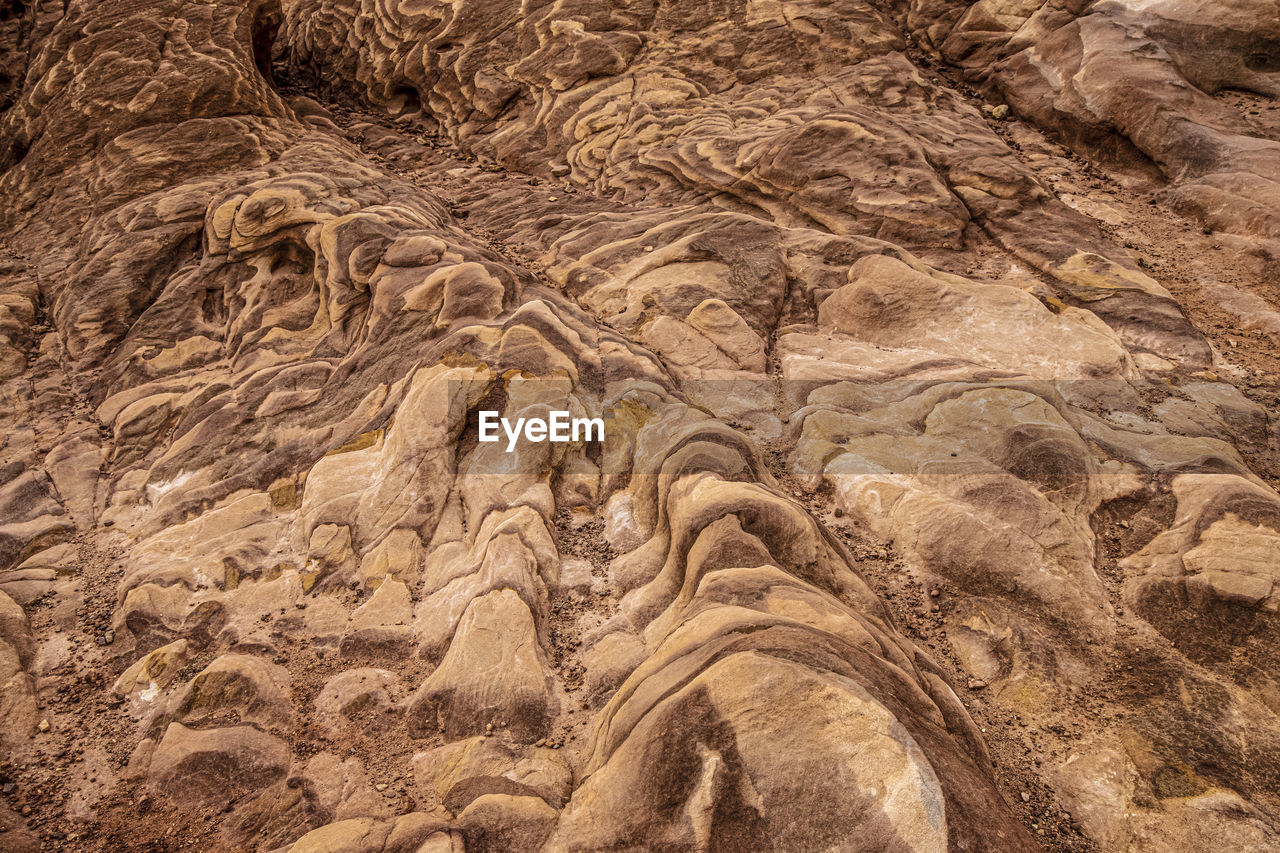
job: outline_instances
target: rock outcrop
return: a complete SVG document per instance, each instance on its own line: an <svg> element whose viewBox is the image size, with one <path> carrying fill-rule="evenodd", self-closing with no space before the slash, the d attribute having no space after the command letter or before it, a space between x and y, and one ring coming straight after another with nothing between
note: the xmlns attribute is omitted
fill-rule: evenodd
<svg viewBox="0 0 1280 853"><path fill-rule="evenodd" d="M107 0L93 4L10 3L0 22L0 580L0 848L117 851L179 848L314 853L546 850L1269 850L1280 845L1278 394L1280 174L1280 17L1266 0L797 2L661 3ZM604 439L484 441L479 412L529 420L560 412L604 422Z"/></svg>

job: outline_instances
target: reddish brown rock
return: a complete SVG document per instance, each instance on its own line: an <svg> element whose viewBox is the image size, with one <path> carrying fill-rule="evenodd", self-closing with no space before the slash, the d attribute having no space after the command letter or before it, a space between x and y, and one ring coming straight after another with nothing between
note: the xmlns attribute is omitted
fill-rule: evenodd
<svg viewBox="0 0 1280 853"><path fill-rule="evenodd" d="M14 4L0 16L0 711L7 722L1 843L106 851L199 848L383 853L585 849L1126 850L1272 849L1280 838L1280 721L1275 710L1280 497L1277 488L1279 119L1276 14L1264 0L1065 3L947 0L634 4L111 1L91 4ZM526 419L561 411L605 422L604 442L481 441L479 411Z"/></svg>
<svg viewBox="0 0 1280 853"><path fill-rule="evenodd" d="M283 778L288 770L289 750L283 741L247 726L200 730L189 729L178 723L171 723L151 756L148 778L156 789L182 803L208 806L222 804L265 787Z"/></svg>

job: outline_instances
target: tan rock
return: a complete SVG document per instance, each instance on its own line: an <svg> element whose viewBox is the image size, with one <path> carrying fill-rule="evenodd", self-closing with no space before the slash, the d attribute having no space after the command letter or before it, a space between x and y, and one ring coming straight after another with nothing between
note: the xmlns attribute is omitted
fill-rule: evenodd
<svg viewBox="0 0 1280 853"><path fill-rule="evenodd" d="M379 585L369 600L353 612L347 629L340 643L340 651L344 656L365 659L403 659L413 646L414 632L412 627L413 605L408 588L400 580L390 579Z"/></svg>
<svg viewBox="0 0 1280 853"><path fill-rule="evenodd" d="M227 849L369 851L703 848L1024 850L1072 837L1062 804L1100 850L1274 849L1276 722L1275 457L1269 341L1279 215L1274 0L1208 0L603 4L336 2L241 4L138 0L11 10L0 19L0 589L0 704L18 797L63 805L68 849L119 847L96 797L117 780L93 725L67 767L41 768L77 720L36 696L97 708L112 683L131 699L109 737L135 745L125 780L150 782L132 841L159 844L168 824ZM475 440L476 408L517 416L561 408L607 419L604 445L494 447ZM1047 776L1014 814L994 782L1033 767ZM179 649L206 669L185 684ZM401 706L400 681L411 676L419 692ZM418 749L417 791L404 778Z"/></svg>
<svg viewBox="0 0 1280 853"><path fill-rule="evenodd" d="M36 680L24 669L20 654L11 643L0 639L0 710L8 724L0 735L0 743L12 754L17 756L28 746L27 739L36 727L39 713L36 694Z"/></svg>
<svg viewBox="0 0 1280 853"><path fill-rule="evenodd" d="M783 848L948 850L944 798L933 770L917 744L897 728L893 716L850 682L770 657L752 654L725 658L655 705L606 761L577 789L547 847L554 851L673 839L693 847L717 841L755 847L765 843ZM715 731L720 729L734 746L731 754L718 747ZM677 722L683 736L671 737ZM705 730L704 736L688 737L694 730Z"/></svg>
<svg viewBox="0 0 1280 853"><path fill-rule="evenodd" d="M1275 583L1272 578L1231 572L1208 571L1189 576L1186 581L1187 594L1192 603L1203 608L1215 599L1228 603L1249 607L1256 606L1270 595Z"/></svg>
<svg viewBox="0 0 1280 853"><path fill-rule="evenodd" d="M346 726L372 732L383 731L396 723L400 713L398 698L400 681L396 674L387 670L370 668L356 668L343 671L327 681L316 700L316 713L321 723L336 739Z"/></svg>
<svg viewBox="0 0 1280 853"><path fill-rule="evenodd" d="M541 797L515 796L504 794L486 794L471 802L458 816L457 824L464 834L467 851L501 851L538 849L555 824L557 813Z"/></svg>
<svg viewBox="0 0 1280 853"><path fill-rule="evenodd" d="M870 255L861 259L849 269L849 284L833 293L819 308L818 323L880 347L919 349L980 367L1008 370L1032 378L1083 378L1122 377L1135 371L1116 335L1092 313L1071 308L1055 314L1031 295L1011 286L978 284L952 276L930 275L886 255Z"/></svg>
<svg viewBox="0 0 1280 853"><path fill-rule="evenodd" d="M766 358L764 342L756 332L722 299L708 299L696 306L686 318L688 324L702 333L735 362L736 366L744 370L764 372Z"/></svg>
<svg viewBox="0 0 1280 853"><path fill-rule="evenodd" d="M225 606L219 601L207 598L197 601L183 585L162 586L148 582L129 591L116 614L115 630L128 629L142 649L150 650L182 638L188 639L202 645L208 642L226 622Z"/></svg>
<svg viewBox="0 0 1280 853"><path fill-rule="evenodd" d="M260 658L245 655L229 654L219 657L192 679L183 690L175 694L170 707L172 718L188 725L195 725L229 711L235 711L239 719L263 727L288 728L292 717L289 695L291 679L287 670Z"/></svg>
<svg viewBox="0 0 1280 853"><path fill-rule="evenodd" d="M647 657L646 647L641 639L630 633L617 632L605 635L584 654L587 672L587 684L589 700L593 707L600 707L622 683Z"/></svg>
<svg viewBox="0 0 1280 853"><path fill-rule="evenodd" d="M370 853L381 851L391 828L388 823L367 818L355 818L329 824L307 833L288 848L289 853Z"/></svg>
<svg viewBox="0 0 1280 853"><path fill-rule="evenodd" d="M224 806L227 801L264 788L284 778L290 764L290 750L284 741L247 726L199 730L190 729L177 722L169 724L151 759L148 778L154 790L178 803L199 806Z"/></svg>
<svg viewBox="0 0 1280 853"><path fill-rule="evenodd" d="M148 702L173 680L179 669L188 661L190 644L185 640L178 640L153 651L133 663L116 681L112 689L117 695L129 697L134 696Z"/></svg>
<svg viewBox="0 0 1280 853"><path fill-rule="evenodd" d="M569 797L573 775L554 749L513 745L501 739L503 727L496 736L478 736L443 746L413 757L414 775L419 784L429 786L441 803L457 815L474 800L487 794L504 794L514 796L538 796L558 810Z"/></svg>
<svg viewBox="0 0 1280 853"><path fill-rule="evenodd" d="M498 315L502 310L505 292L504 285L481 264L467 263L446 270L443 285L443 301L440 309L438 323L444 326L463 319L486 320Z"/></svg>
<svg viewBox="0 0 1280 853"><path fill-rule="evenodd" d="M413 583L420 573L425 554L420 537L412 530L400 528L394 530L362 557L359 569L362 585L367 589L375 589L389 576L407 584Z"/></svg>
<svg viewBox="0 0 1280 853"><path fill-rule="evenodd" d="M485 726L504 721L513 738L520 742L531 742L547 734L555 708L542 653L529 609L515 592L507 589L490 592L472 601L459 621L456 633L439 667L423 683L411 699L407 710L409 730L416 737L426 736L438 730L451 740L485 732Z"/></svg>

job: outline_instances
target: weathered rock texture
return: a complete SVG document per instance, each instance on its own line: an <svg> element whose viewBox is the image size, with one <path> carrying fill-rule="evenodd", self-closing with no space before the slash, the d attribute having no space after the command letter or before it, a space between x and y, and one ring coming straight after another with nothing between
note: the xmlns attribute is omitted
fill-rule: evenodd
<svg viewBox="0 0 1280 853"><path fill-rule="evenodd" d="M1276 423L1280 334L1280 16L1269 0L1035 0L539 2L43 0L5 5L0 23L0 760L4 850L241 850L342 853L546 850L1273 850L1280 846L1280 529ZM478 410L528 418L559 409L607 421L604 443L480 443Z"/></svg>

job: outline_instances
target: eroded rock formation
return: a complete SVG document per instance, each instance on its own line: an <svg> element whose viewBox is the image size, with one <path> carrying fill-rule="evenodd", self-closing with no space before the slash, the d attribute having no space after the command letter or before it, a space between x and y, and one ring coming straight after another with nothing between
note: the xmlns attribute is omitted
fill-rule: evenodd
<svg viewBox="0 0 1280 853"><path fill-rule="evenodd" d="M1280 843L1280 726L1274 645L1280 589L1275 273L1280 235L1280 15L1264 0L1104 2L454 2L107 0L95 3L10 3L0 21L0 234L0 695L5 849L359 852L558 850L1272 850ZM514 419L564 411L606 422L605 441L486 443L477 434L481 409Z"/></svg>

